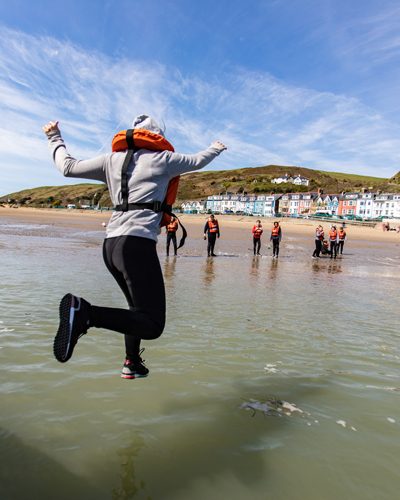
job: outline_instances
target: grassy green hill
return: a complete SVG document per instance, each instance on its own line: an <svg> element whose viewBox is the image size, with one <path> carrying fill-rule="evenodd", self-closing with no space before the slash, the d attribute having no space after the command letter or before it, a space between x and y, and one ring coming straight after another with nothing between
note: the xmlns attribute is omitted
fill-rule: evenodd
<svg viewBox="0 0 400 500"><path fill-rule="evenodd" d="M181 177L177 203L190 199L201 199L210 195L228 192L233 193L269 193L298 192L315 191L320 188L326 193L357 192L363 189L391 192L400 192L400 172L390 179L335 172L330 172L308 169L303 167L270 165L269 166L231 170L217 171L204 171L187 174ZM77 185L49 186L29 189L3 196L0 201L12 200L16 203L34 206L64 206L69 203L80 204L98 204L108 208L111 204L106 186L101 184L75 184ZM272 184L271 179L287 174L292 175L300 175L309 179L311 184L307 187L288 184Z"/></svg>
<svg viewBox="0 0 400 500"><path fill-rule="evenodd" d="M391 178L390 181L391 183L400 184L400 170L396 175Z"/></svg>

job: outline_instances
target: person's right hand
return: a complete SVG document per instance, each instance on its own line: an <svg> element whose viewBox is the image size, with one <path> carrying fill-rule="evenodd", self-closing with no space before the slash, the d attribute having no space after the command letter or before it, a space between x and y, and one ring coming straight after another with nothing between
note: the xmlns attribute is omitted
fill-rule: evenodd
<svg viewBox="0 0 400 500"><path fill-rule="evenodd" d="M222 142L218 141L214 141L211 145L211 147L213 147L221 151L223 151L227 149L227 148Z"/></svg>
<svg viewBox="0 0 400 500"><path fill-rule="evenodd" d="M44 132L46 135L50 135L54 132L59 132L58 121L51 121L42 127L42 128Z"/></svg>
<svg viewBox="0 0 400 500"><path fill-rule="evenodd" d="M204 235L204 240L206 240L206 235Z"/></svg>

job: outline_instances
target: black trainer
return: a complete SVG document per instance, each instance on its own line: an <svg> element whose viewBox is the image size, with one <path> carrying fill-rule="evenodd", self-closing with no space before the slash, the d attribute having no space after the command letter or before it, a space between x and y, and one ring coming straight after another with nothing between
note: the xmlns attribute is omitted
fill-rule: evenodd
<svg viewBox="0 0 400 500"><path fill-rule="evenodd" d="M54 340L53 349L55 358L60 362L66 362L71 358L74 348L77 343L79 338L86 333L89 326L90 312L90 304L86 301L71 294L67 294L62 299L60 303L59 310L60 321L58 330Z"/></svg>
<svg viewBox="0 0 400 500"><path fill-rule="evenodd" d="M149 370L144 364L144 360L140 357L144 350L144 348L140 350L138 355L133 359L126 359L123 366L121 373L121 377L127 379L132 379L145 377L149 374Z"/></svg>

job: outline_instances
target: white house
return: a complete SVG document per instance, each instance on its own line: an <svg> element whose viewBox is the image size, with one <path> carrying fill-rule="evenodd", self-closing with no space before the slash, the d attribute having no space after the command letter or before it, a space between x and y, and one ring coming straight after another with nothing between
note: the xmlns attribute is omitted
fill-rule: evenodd
<svg viewBox="0 0 400 500"><path fill-rule="evenodd" d="M286 174L282 177L278 177L271 180L271 183L277 184L286 183L290 183L296 185L301 185L308 186L309 184L309 179L306 178L299 175L297 175L293 177L287 174Z"/></svg>
<svg viewBox="0 0 400 500"><path fill-rule="evenodd" d="M374 198L375 194L367 192L369 193L363 193L359 195L356 201L356 215L365 218L370 218L374 216L372 214L373 210Z"/></svg>
<svg viewBox="0 0 400 500"><path fill-rule="evenodd" d="M199 200L196 200L192 201L187 201L181 204L181 207L184 213L197 213L201 212L205 210L205 204L203 200L197 201Z"/></svg>
<svg viewBox="0 0 400 500"><path fill-rule="evenodd" d="M301 185L308 186L309 184L309 179L306 178L299 175L298 174L295 178L294 176L292 183L296 185Z"/></svg>
<svg viewBox="0 0 400 500"><path fill-rule="evenodd" d="M289 214L293 215L297 215L299 212L299 208L300 204L301 194L295 193L289 195Z"/></svg>
<svg viewBox="0 0 400 500"><path fill-rule="evenodd" d="M395 194L393 195L394 207L394 217L396 218L400 218L400 194Z"/></svg>
<svg viewBox="0 0 400 500"><path fill-rule="evenodd" d="M271 183L277 184L286 183L293 183L293 177L292 177L287 174L285 174L282 178L282 176L275 178L271 180Z"/></svg>
<svg viewBox="0 0 400 500"><path fill-rule="evenodd" d="M395 213L398 213L398 206L399 200L397 199L398 195L391 194L385 193L380 194L376 194L375 197L372 208L372 217L381 217L379 216L388 217L395 217ZM394 199L396 196L396 200Z"/></svg>

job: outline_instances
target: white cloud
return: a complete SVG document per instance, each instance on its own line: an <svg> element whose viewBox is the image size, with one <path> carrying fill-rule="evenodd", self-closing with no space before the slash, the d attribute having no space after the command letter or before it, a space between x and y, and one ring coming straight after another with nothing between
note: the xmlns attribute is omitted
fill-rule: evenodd
<svg viewBox="0 0 400 500"><path fill-rule="evenodd" d="M354 62L357 66L365 66L369 68L400 58L400 8L398 4L387 7L383 5L377 4L378 10L374 15L370 9L366 9L361 15L353 17L339 26L336 26L335 40L338 45L338 51L342 56L351 57Z"/></svg>
<svg viewBox="0 0 400 500"><path fill-rule="evenodd" d="M397 170L400 159L400 136L398 127L380 117L378 113L351 97L288 85L268 74L237 68L223 76L216 73L205 80L156 63L123 59L113 60L95 52L87 52L71 44L50 38L35 37L1 27L0 32L0 91L4 97L0 105L0 194L36 185L48 184L49 177L56 178L41 126L50 119L59 119L70 152L78 157L87 157L109 150L112 135L117 129L129 126L134 115L145 112L166 123L168 137L179 151L192 152L203 148L214 139L224 140L229 148L210 168L236 168L274 164L304 165L311 168L345 170L367 174L390 176Z"/></svg>

